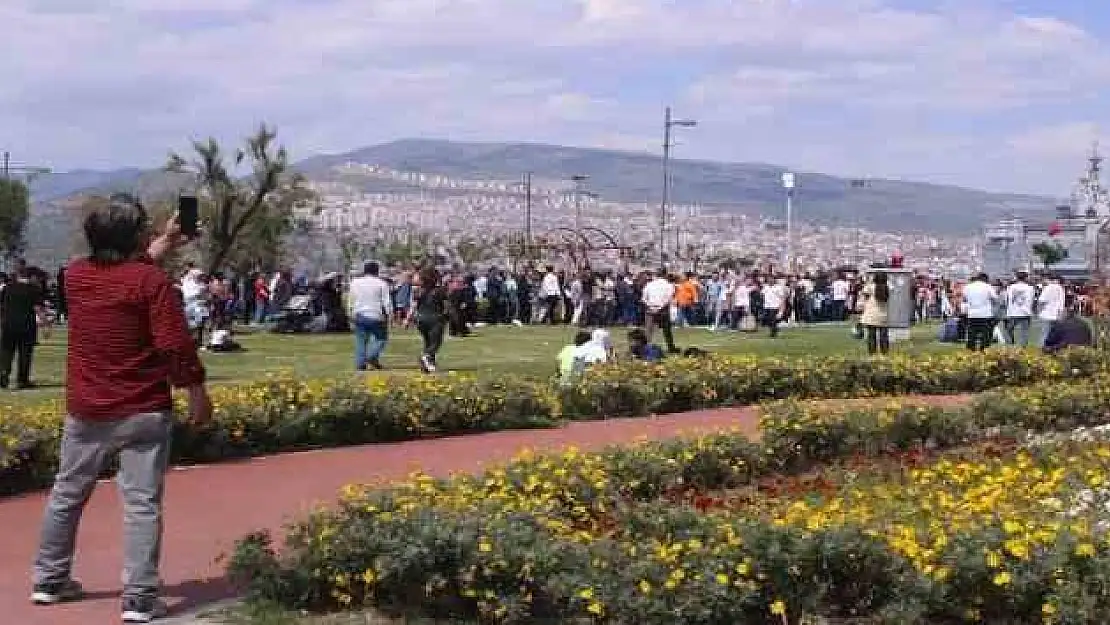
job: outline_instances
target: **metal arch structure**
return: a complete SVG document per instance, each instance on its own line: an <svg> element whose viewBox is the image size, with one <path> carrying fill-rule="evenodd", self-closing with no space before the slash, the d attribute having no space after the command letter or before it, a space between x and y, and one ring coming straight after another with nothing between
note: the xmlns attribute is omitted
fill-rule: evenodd
<svg viewBox="0 0 1110 625"><path fill-rule="evenodd" d="M617 239L607 232L599 228L587 226L576 229L564 227L555 227L541 235L539 242L533 246L540 251L553 251L567 253L576 268L580 268L588 264L591 253L610 251L616 251L622 259L630 259L633 254L633 247L622 245ZM560 239L560 243L551 243L550 239ZM593 240L589 235L593 235L598 241Z"/></svg>

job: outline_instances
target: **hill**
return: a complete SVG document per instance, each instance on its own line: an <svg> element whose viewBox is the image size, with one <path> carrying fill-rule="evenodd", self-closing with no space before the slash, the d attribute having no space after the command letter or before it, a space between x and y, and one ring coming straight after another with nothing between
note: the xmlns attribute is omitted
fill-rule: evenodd
<svg viewBox="0 0 1110 625"><path fill-rule="evenodd" d="M312 156L295 165L312 180L336 179L335 167L351 161L394 169L472 180L518 180L523 172L530 171L540 180L565 180L576 174L590 175L589 187L605 200L635 203L659 203L661 191L661 157L651 154L528 143L473 143L426 139L404 139L335 155ZM1053 198L988 192L958 187L898 180L872 180L866 189L852 188L850 180L824 174L798 172L797 218L821 224L854 225L877 231L911 231L941 234L978 233L984 224L1006 216L1043 214L1055 204ZM29 234L30 254L46 263L71 247L76 221L72 216L74 197L92 192L131 191L146 195L166 194L180 188L184 180L157 169L129 168L103 172L86 170L43 175L34 180L32 191L35 204ZM709 209L778 217L783 213L783 192L780 179L784 166L755 163L732 163L679 159L672 160L673 200L679 203L698 203ZM398 191L415 188L404 182L366 176L355 181L367 191Z"/></svg>
<svg viewBox="0 0 1110 625"><path fill-rule="evenodd" d="M564 180L575 174L589 174L589 188L610 201L658 203L661 193L661 157L653 154L526 143L471 143L407 138L342 154L312 157L297 164L309 177L324 179L331 168L349 161L465 179L518 180L525 170L542 179ZM966 234L979 232L985 223L1011 215L1043 214L1055 204L1053 198L1014 194L1002 194L951 186L896 180L872 180L866 189L852 188L850 180L824 174L797 172L798 186L795 205L800 219L825 224L853 225L881 231L913 231L943 234ZM781 175L787 168L777 165L754 163L731 163L677 159L671 161L672 200L683 203L698 203L710 208L781 217L784 203ZM368 188L387 182L367 180Z"/></svg>

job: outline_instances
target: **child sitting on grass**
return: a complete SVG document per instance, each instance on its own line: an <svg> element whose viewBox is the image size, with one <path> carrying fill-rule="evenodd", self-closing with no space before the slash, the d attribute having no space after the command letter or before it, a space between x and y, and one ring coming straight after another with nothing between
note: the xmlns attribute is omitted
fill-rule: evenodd
<svg viewBox="0 0 1110 625"><path fill-rule="evenodd" d="M560 381L565 385L571 384L584 370L586 364L581 348L591 340L591 333L584 331L579 331L575 335L573 344L565 346L559 353L557 357Z"/></svg>
<svg viewBox="0 0 1110 625"><path fill-rule="evenodd" d="M641 328L634 328L628 332L628 342L631 355L634 360L641 360L651 362L655 362L663 359L665 354L659 346L648 342L646 334Z"/></svg>

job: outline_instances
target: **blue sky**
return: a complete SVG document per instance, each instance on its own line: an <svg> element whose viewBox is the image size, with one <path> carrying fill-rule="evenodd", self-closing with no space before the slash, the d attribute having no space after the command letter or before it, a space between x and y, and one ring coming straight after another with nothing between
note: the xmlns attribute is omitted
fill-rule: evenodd
<svg viewBox="0 0 1110 625"><path fill-rule="evenodd" d="M677 156L774 163L806 171L926 180L994 189L1065 195L1110 110L1110 5L1086 0L243 0L2 0L0 18L6 32L0 43L0 145L21 161L63 169L158 165L169 150L186 148L190 138L238 139L261 121L275 123L296 157L343 151L402 137L535 141L657 151L663 106L701 122L681 135Z"/></svg>

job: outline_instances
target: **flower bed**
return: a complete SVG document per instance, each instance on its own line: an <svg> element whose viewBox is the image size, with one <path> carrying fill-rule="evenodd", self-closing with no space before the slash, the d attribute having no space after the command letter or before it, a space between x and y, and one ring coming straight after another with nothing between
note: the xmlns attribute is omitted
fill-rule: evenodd
<svg viewBox="0 0 1110 625"><path fill-rule="evenodd" d="M1057 359L1022 350L998 349L980 353L960 351L935 355L895 355L884 358L836 357L819 358L733 357L713 357L695 360L671 359L648 365L621 363L591 368L579 383L560 392L564 414L575 419L672 413L732 405L747 405L773 399L863 397L910 394L936 395L977 392L997 387L1088 376L1104 367L1107 355L1091 349L1068 350Z"/></svg>
<svg viewBox="0 0 1110 625"><path fill-rule="evenodd" d="M180 423L175 433L174 462L191 463L310 448L401 440L488 430L554 426L561 418L584 419L655 414L751 403L767 399L789 397L853 397L908 393L930 394L968 392L1038 381L1087 378L1105 369L1107 355L1095 350L1070 350L1057 358L1018 350L992 350L982 355L964 352L922 357L793 359L747 357L667 360L660 364L622 363L592 369L574 388L510 377L493 382L466 376L316 380L279 377L251 384L213 387L216 417L210 425L199 427ZM61 402L53 401L31 407L9 407L0 413L0 495L48 485L54 475L64 410Z"/></svg>
<svg viewBox="0 0 1110 625"><path fill-rule="evenodd" d="M524 458L481 476L438 481L422 475L388 490L347 489L338 510L318 513L292 529L281 555L275 555L264 533L243 540L231 564L232 576L249 582L250 597L309 609L418 607L434 616L467 616L495 622L725 623L798 623L802 614L894 623L1003 622L1098 622L1110 607L1101 584L1110 579L1110 546L1094 518L1110 495L1110 444L1100 440L1044 444L1014 454L1014 435L1036 429L1108 422L1110 378L1092 383L1050 384L991 392L972 407L926 408L903 401L873 408L849 407L825 416L813 416L792 403L771 406L764 421L775 444L754 444L735 434L620 448L603 453ZM866 431L886 442L878 445L847 444ZM966 450L936 462L927 457L955 444ZM857 459L844 470L823 468L820 461ZM902 463L874 464L898 449ZM841 441L825 445L797 444L809 440ZM777 457L789 448L794 456L784 464ZM953 434L951 423L968 422ZM919 468L906 474L907 460Z"/></svg>
<svg viewBox="0 0 1110 625"><path fill-rule="evenodd" d="M214 387L211 391L215 412L212 422L198 426L179 420L174 433L173 462L178 463L199 463L288 451L376 442L398 441L470 432L554 426L560 419L558 400L548 385L510 377L494 381L451 375L439 377L373 378L362 380L300 380L289 377L277 377L250 384ZM58 401L0 416L0 494L18 492L50 483L54 476L64 415L62 403ZM178 412L184 414L184 403L179 401Z"/></svg>

